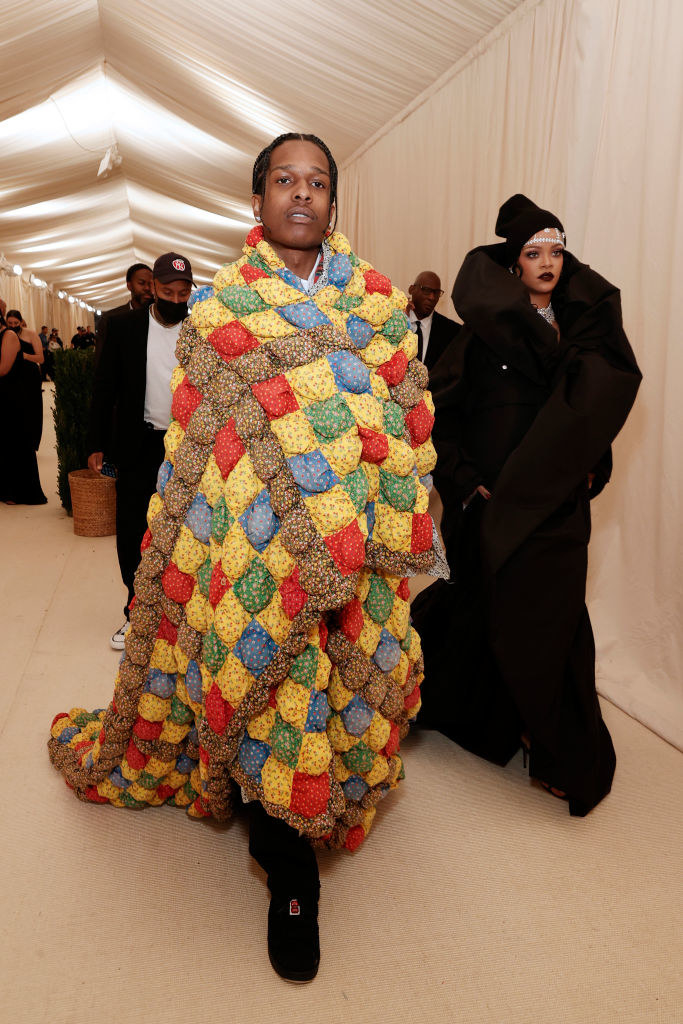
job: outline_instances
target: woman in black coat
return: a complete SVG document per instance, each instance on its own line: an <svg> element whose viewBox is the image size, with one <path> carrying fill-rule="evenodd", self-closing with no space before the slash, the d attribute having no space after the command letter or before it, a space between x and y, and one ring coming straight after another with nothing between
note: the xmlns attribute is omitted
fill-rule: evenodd
<svg viewBox="0 0 683 1024"><path fill-rule="evenodd" d="M622 327L619 291L565 250L564 230L558 218L518 194L501 206L495 232L507 241L475 249L467 255L453 288L453 302L466 327L437 368L432 387L437 412L433 436L439 459L433 476L444 505L442 531L452 572L452 583L437 582L416 598L412 614L423 641L425 660L422 723L440 730L471 751L502 765L523 745L530 751L530 773L555 795L568 799L570 814L584 815L610 791L615 765L614 747L602 717L595 688L595 649L585 599L591 500L603 489L611 474L611 444L633 405L641 375Z"/></svg>

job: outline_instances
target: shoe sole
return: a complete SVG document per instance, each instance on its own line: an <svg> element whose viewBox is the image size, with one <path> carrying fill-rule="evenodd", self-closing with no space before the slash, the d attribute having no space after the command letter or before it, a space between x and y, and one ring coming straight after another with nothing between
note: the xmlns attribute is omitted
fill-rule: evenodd
<svg viewBox="0 0 683 1024"><path fill-rule="evenodd" d="M315 967L307 971L295 972L294 971L286 973L272 956L269 950L269 958L272 968L279 977L288 982L294 984L305 984L315 979L319 969L319 960Z"/></svg>

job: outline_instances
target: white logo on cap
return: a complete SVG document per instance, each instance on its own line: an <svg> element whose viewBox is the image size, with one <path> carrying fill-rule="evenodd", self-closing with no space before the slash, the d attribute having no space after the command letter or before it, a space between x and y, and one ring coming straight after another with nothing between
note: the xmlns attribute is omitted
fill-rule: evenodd
<svg viewBox="0 0 683 1024"><path fill-rule="evenodd" d="M172 266L179 271L183 271L187 268L185 262L181 259L176 259L172 261Z"/></svg>

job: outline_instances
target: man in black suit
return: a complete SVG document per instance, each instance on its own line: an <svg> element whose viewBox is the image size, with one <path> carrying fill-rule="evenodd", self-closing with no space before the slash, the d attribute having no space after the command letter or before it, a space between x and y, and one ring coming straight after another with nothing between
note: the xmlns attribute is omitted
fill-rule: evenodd
<svg viewBox="0 0 683 1024"><path fill-rule="evenodd" d="M436 363L460 330L461 325L435 311L436 305L443 294L440 279L436 273L429 271L420 272L409 289L411 299L408 309L409 318L416 331L418 340L418 356L431 373Z"/></svg>
<svg viewBox="0 0 683 1024"><path fill-rule="evenodd" d="M167 253L156 260L153 271L153 303L110 318L96 366L90 418L88 467L98 472L102 470L104 452L114 419L112 452L117 468L117 551L122 578L128 592L125 610L126 620L111 638L112 648L123 649L128 624L129 606L134 594L134 577L140 558L140 545L145 532L147 507L155 488L159 468L164 459L164 435L169 425L171 412L170 378L176 363L175 350L193 284L190 261L176 253Z"/></svg>

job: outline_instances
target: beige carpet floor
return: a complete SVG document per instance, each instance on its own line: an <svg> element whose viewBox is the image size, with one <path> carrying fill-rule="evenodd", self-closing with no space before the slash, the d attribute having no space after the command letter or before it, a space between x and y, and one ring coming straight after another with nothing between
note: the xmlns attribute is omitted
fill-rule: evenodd
<svg viewBox="0 0 683 1024"><path fill-rule="evenodd" d="M267 893L261 871L250 862L242 819L224 827L193 821L171 807L134 812L78 803L49 764L45 746L52 715L74 705L103 706L109 697L118 656L108 648L108 637L120 622L123 597L112 538L77 538L55 495L56 465L48 406L40 467L48 507L0 507L1 603L0 767L3 791L0 1021L14 1024L96 1022L175 1024L226 1022L462 1022L466 1024L680 1024L683 1020L681 921L683 759L680 753L608 703L604 709L620 759L613 793L586 819L569 819L566 806L529 783L519 757L503 770L482 762L435 733L419 733L405 743L407 780L381 807L371 837L356 855L322 855L321 970L314 984L294 987L276 978L264 949Z"/></svg>

